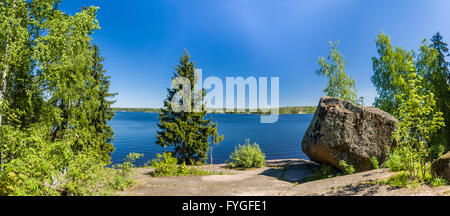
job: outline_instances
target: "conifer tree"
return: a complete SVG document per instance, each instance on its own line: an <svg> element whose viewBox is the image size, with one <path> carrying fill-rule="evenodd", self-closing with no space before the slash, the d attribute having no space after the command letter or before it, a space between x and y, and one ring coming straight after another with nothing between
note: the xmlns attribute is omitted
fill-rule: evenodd
<svg viewBox="0 0 450 216"><path fill-rule="evenodd" d="M87 98L91 106L88 110L88 118L96 136L97 142L95 148L103 159L108 163L110 159L110 155L114 150L113 144L111 142L113 139L113 132L112 127L106 124L114 117L114 112L110 106L116 101L109 100L118 94L109 92L110 83L109 79L110 77L105 75L106 71L103 67L103 63L104 59L101 55L99 47L95 44L92 48L93 57L92 74L93 82L88 84L91 91Z"/></svg>
<svg viewBox="0 0 450 216"><path fill-rule="evenodd" d="M435 95L436 99L436 107L438 111L442 112L445 120L445 126L440 129L435 136L432 137L432 141L434 146L440 145L450 151L450 73L449 69L450 65L446 60L446 57L450 55L447 45L443 40L443 36L438 32L432 37L431 42L432 42L431 47L437 51L437 67L433 68L433 70L428 70L425 76L428 85L431 91ZM440 153L444 153L445 149L441 149Z"/></svg>
<svg viewBox="0 0 450 216"><path fill-rule="evenodd" d="M180 163L194 164L200 162L205 163L207 159L208 150L210 138L219 142L216 125L212 123L212 119L205 119L206 115L205 105L203 100L195 100L196 96L200 95L202 99L206 94L206 89L195 91L198 78L195 63L190 61L190 54L185 50L181 58L174 74L173 79L180 78L187 78L191 84L186 86L181 85L177 88L168 88L168 94L164 103L164 107L161 111L159 117L160 122L157 126L161 129L157 132L157 144L163 147L173 147L175 155ZM171 102L183 93L182 90L188 90L184 98L179 100L178 102L189 107L189 110L176 110L174 106L179 104ZM202 110L194 110L195 106L200 106Z"/></svg>

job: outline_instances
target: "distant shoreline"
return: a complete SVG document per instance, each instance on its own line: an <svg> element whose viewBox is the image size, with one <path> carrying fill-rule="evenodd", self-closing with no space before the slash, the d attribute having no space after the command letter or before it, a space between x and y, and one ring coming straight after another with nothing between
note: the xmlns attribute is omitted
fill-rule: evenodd
<svg viewBox="0 0 450 216"><path fill-rule="evenodd" d="M296 107L283 107L279 108L279 114L314 114L317 108L316 106L298 106ZM112 108L114 112L138 112L155 113L159 113L161 109L159 108ZM236 110L235 112L222 112L208 111L208 113L213 114L256 114L263 115L270 114L270 112L261 112L260 110L250 111L241 112Z"/></svg>

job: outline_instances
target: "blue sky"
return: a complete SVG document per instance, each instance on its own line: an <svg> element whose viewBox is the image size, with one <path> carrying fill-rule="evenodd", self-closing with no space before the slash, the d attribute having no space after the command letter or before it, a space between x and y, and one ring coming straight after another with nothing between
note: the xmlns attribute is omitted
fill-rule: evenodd
<svg viewBox="0 0 450 216"><path fill-rule="evenodd" d="M99 45L106 60L104 64L111 78L111 91L119 93L115 107L161 107L175 67L180 56L186 47L199 68L203 68L203 77L216 76L224 80L228 76L280 77L280 106L317 105L327 83L326 78L315 75L318 65L318 57L328 55L329 49L328 41L340 40L340 49L350 63L347 67L347 74L355 79L359 97L364 96L366 105L371 105L377 93L369 78L373 74L371 57L376 56L375 38L381 31L391 36L393 44L408 49L417 49L423 37L428 39L439 30L444 36L444 40L450 42L450 1L430 0L426 1L406 0L391 1L347 0L217 0L136 0L130 1L108 0L63 0L61 7L63 11L73 14L83 6L95 5L100 7L98 17L102 29L93 34L94 42Z"/></svg>

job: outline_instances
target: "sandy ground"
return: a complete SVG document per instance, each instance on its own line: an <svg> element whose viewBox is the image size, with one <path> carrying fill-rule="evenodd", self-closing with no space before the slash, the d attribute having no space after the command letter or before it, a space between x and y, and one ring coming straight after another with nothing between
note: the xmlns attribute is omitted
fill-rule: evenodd
<svg viewBox="0 0 450 216"><path fill-rule="evenodd" d="M135 169L136 173L134 177L136 181L136 185L126 191L120 193L120 195L129 196L395 196L424 195L428 196L443 195L450 196L450 186L432 188L425 186L421 186L415 189L400 188L370 183L371 182L387 178L396 174L384 169L374 170L356 174L338 177L303 183L300 180L312 174L316 165L310 161L295 159L290 159L286 160L276 160L268 161L266 167L262 168L242 171L228 169L223 165L211 165L200 167L201 169L212 170L218 172L231 173L229 175L193 176L171 177L150 177L151 168L139 168Z"/></svg>

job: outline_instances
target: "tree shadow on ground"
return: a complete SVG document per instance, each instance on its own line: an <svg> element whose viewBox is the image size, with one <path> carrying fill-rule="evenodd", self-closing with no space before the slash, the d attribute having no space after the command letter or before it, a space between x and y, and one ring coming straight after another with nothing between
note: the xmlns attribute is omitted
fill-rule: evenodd
<svg viewBox="0 0 450 216"><path fill-rule="evenodd" d="M279 180L288 182L293 183L300 183L300 180L305 178L313 174L315 169L318 165L312 162L304 160L294 160L296 161L288 160L279 160L281 161L271 162L266 165L269 168L258 175L263 175L275 178Z"/></svg>
<svg viewBox="0 0 450 216"><path fill-rule="evenodd" d="M370 183L368 184L348 185L348 186L330 191L324 194L321 195L326 196L352 196L356 195L363 196L373 196L380 192L385 191L391 191L399 189L401 189L402 188L398 187L383 185Z"/></svg>

